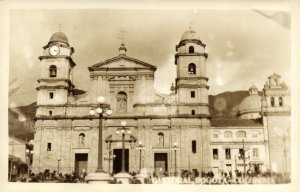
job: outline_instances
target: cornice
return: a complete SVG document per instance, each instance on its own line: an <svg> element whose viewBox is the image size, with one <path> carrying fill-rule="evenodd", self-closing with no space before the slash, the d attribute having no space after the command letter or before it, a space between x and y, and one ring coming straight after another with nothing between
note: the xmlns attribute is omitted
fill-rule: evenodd
<svg viewBox="0 0 300 192"><path fill-rule="evenodd" d="M289 116L292 114L290 113L292 112L288 111L283 112L285 111L281 112L262 112L262 115L265 116Z"/></svg>
<svg viewBox="0 0 300 192"><path fill-rule="evenodd" d="M210 79L208 77L200 76L201 77L195 76L192 76L188 77L177 77L175 80L176 82L180 80L204 80L208 81Z"/></svg>
<svg viewBox="0 0 300 192"><path fill-rule="evenodd" d="M145 119L163 119L180 118L197 119L206 118L210 117L206 114L198 114L194 115L188 114L178 114L174 115L145 115L141 116L137 115L133 116L117 116L119 115L113 116L104 116L102 119ZM95 116L87 115L85 116L37 116L36 115L35 120L62 120L66 119L77 120L86 120L99 119L99 117Z"/></svg>
<svg viewBox="0 0 300 192"><path fill-rule="evenodd" d="M55 78L51 77L53 78L49 78L45 79L47 78L38 79L37 82L42 82L40 81L47 82L58 82L62 81L66 82L71 83L71 80L70 79L62 78Z"/></svg>
<svg viewBox="0 0 300 192"><path fill-rule="evenodd" d="M175 89L184 88L204 88L209 89L209 86L208 85L200 84L177 84L175 88Z"/></svg>
<svg viewBox="0 0 300 192"><path fill-rule="evenodd" d="M68 90L70 86L71 85L66 86L62 85L48 86L50 85L45 86L47 85L44 85L36 87L36 90L47 89L64 89Z"/></svg>
<svg viewBox="0 0 300 192"><path fill-rule="evenodd" d="M48 55L50 56L41 56L37 57L41 60L46 59L58 59L62 58L67 59L69 60L72 67L76 66L76 64L73 60L71 56L61 55L56 56L52 56Z"/></svg>
<svg viewBox="0 0 300 192"><path fill-rule="evenodd" d="M184 46L188 43L194 43L201 46L205 48L206 46L207 45L201 42L203 41L196 39L189 39L191 40L185 39L187 40L181 40L177 46L176 44L176 51L177 51L179 47Z"/></svg>

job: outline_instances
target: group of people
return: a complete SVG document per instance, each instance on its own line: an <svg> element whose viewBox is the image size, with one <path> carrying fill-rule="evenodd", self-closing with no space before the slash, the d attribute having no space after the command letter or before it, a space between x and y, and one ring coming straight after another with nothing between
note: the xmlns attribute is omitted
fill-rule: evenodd
<svg viewBox="0 0 300 192"><path fill-rule="evenodd" d="M187 170L182 170L177 176L173 177L177 179L175 183L184 183L207 184L229 184L252 183L250 184L259 183L286 183L290 182L290 177L280 174L273 173L273 175L269 172L254 174L248 171L245 175L239 170L235 170L234 175L231 171L227 172L223 172L216 176L212 171L207 172L201 171L200 173L195 168L191 171ZM15 182L31 182L72 183L86 183L85 179L86 175L86 172L78 173L74 172L70 174L71 173L59 173L55 171L50 172L49 170L46 170L37 174L33 173L28 176L27 175L23 175L16 179ZM145 178L137 178L135 172L131 172L132 178L128 179L130 184L141 184L164 183L167 178L171 178L168 172L164 172L160 169L151 174L145 175ZM119 182L116 179L110 182L112 184L122 184Z"/></svg>
<svg viewBox="0 0 300 192"><path fill-rule="evenodd" d="M66 173L64 174L56 172L58 171L53 171L51 172L48 170L43 171L45 172L41 172L37 174L33 173L30 173L29 176L25 175L22 175L18 178L16 178L15 182L43 182L48 183L46 182L57 183L84 183L85 181L86 174L85 172L79 173L74 172L72 173Z"/></svg>

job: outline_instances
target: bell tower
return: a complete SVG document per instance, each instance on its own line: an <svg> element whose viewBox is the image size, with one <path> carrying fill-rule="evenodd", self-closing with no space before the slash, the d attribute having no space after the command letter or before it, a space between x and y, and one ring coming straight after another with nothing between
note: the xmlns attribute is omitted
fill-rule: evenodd
<svg viewBox="0 0 300 192"><path fill-rule="evenodd" d="M51 107L67 104L69 95L74 87L72 83L72 68L76 65L72 60L71 56L74 52L74 48L69 45L68 40L65 34L61 32L55 32L51 37L47 45L43 47L43 55L39 57L41 66L41 75L38 81L38 85L36 89L38 90L37 99L37 106L39 107L37 111L37 116L41 115L43 116L62 115L57 113L58 109L52 109Z"/></svg>
<svg viewBox="0 0 300 192"><path fill-rule="evenodd" d="M267 81L263 89L262 110L264 125L265 130L266 128L268 145L267 145L269 160L269 167L273 172L284 173L290 173L291 169L290 158L290 136L291 122L290 115L291 111L290 96L290 90L285 83L281 81L281 76L274 73L273 75L269 76Z"/></svg>
<svg viewBox="0 0 300 192"><path fill-rule="evenodd" d="M208 92L209 86L207 85L208 79L206 71L206 60L208 55L205 51L205 45L200 39L196 32L190 29L183 34L179 43L176 47L175 64L177 67L177 75L176 82L175 91L177 95L177 100L179 104L179 114L189 114L194 115L209 116L208 103Z"/></svg>

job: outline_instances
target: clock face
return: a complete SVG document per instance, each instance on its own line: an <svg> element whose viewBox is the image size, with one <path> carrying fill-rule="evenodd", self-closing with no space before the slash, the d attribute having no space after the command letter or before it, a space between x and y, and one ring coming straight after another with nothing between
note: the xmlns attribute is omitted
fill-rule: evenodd
<svg viewBox="0 0 300 192"><path fill-rule="evenodd" d="M49 50L50 55L55 56L59 54L60 50L60 48L58 46L54 45L55 46L51 46Z"/></svg>

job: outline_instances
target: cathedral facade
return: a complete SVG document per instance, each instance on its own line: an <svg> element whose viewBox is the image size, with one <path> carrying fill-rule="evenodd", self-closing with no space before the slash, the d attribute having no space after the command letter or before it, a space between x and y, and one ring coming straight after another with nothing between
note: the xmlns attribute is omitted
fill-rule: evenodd
<svg viewBox="0 0 300 192"><path fill-rule="evenodd" d="M41 76L38 82L37 108L34 141L34 154L32 172L42 172L46 169L51 171L56 170L63 173L78 172L94 173L98 164L98 147L102 148L102 157L104 171L117 173L121 171L122 147L122 135L117 134L121 127L126 127L130 134L125 135L125 170L129 172L138 172L141 167L152 171L160 169L171 174L185 170L212 171L217 174L230 171L250 169L254 171L266 171L271 169L278 172L290 171L289 143L290 115L289 90L287 86L280 81L280 76L275 74L269 77L263 90L263 96L258 95L258 89L254 86L250 87L248 96L240 103L237 119L216 119L210 115L208 76L206 69L206 62L208 55L205 51L205 45L193 30L188 30L182 36L176 48L175 63L177 70L177 75L170 94L161 94L154 89L153 85L156 66L128 56L126 46L122 43L117 56L95 64L89 67L90 85L88 91L82 91L75 88L73 81L72 72L76 65L72 58L74 51L64 33L58 31L52 35L48 44L44 46L43 55L39 57L41 68ZM89 112L97 107L97 99L100 95L105 98L104 110L111 109L112 115L103 115L102 120ZM99 134L99 121L102 126L102 144L98 146ZM138 145L143 145L142 151L137 149ZM127 124L121 125L122 120Z"/></svg>

